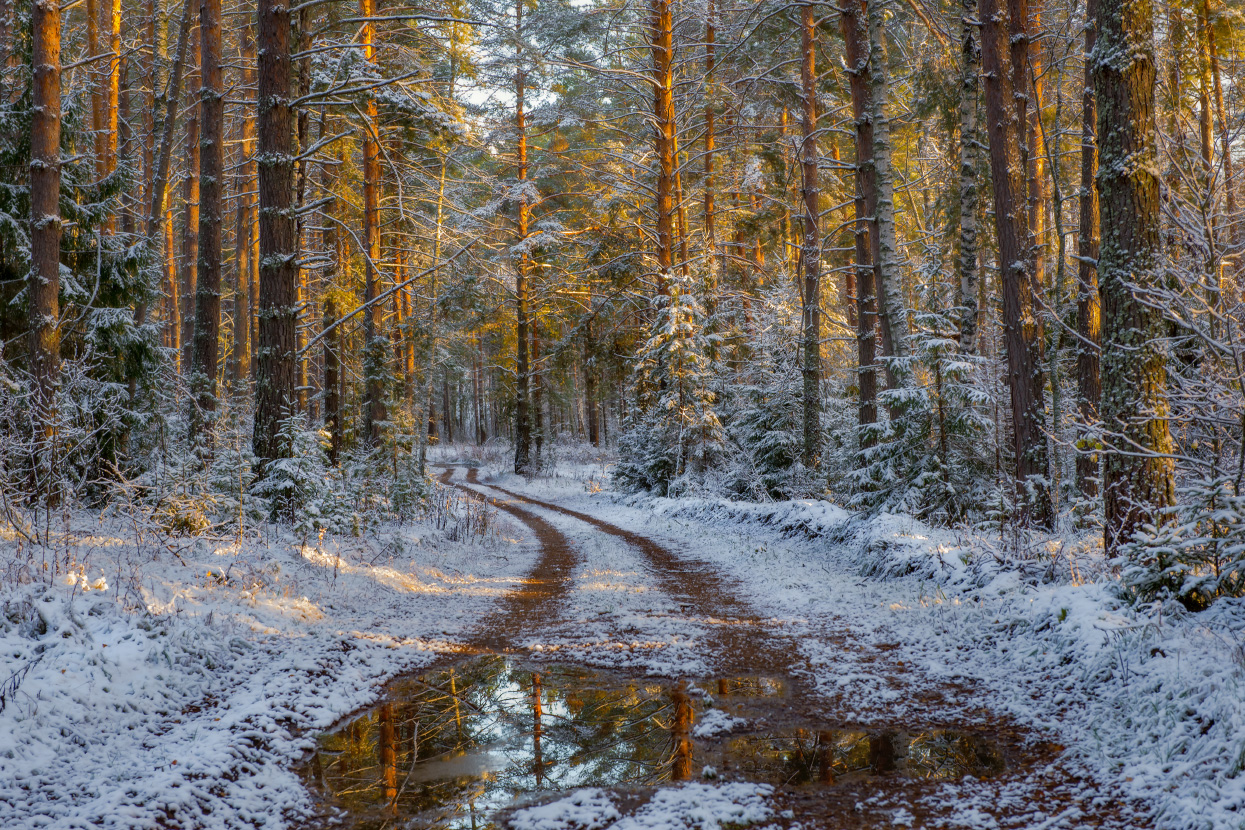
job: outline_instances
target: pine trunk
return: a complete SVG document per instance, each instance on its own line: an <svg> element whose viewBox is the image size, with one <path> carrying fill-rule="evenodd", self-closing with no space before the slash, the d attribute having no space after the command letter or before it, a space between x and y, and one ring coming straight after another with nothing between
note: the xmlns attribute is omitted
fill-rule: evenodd
<svg viewBox="0 0 1245 830"><path fill-rule="evenodd" d="M61 173L60 143L61 129L61 21L58 0L34 0L31 13L33 89L31 135L31 265L28 281L30 372L32 384L31 420L34 442L32 496L50 508L58 502L59 490L53 482L57 471L56 451L57 393L60 372L59 275L62 226L59 205Z"/></svg>
<svg viewBox="0 0 1245 830"><path fill-rule="evenodd" d="M653 66L654 114L655 145L658 168L656 194L657 278L656 289L659 297L668 294L667 283L673 263L674 239L674 203L673 199L675 166L674 144L675 140L675 116L673 100L673 54L672 13L669 0L651 0L650 43Z"/></svg>
<svg viewBox="0 0 1245 830"><path fill-rule="evenodd" d="M256 385L257 399L253 441L255 455L263 461L289 456L291 449L281 436L283 422L292 412L295 399L295 349L297 302L297 236L293 210L294 145L291 76L291 32L289 7L275 0L259 0L258 105L259 279Z"/></svg>
<svg viewBox="0 0 1245 830"><path fill-rule="evenodd" d="M527 143L525 113L525 73L520 65L515 77L517 146L516 151L517 176L520 192L517 208L517 237L521 250L516 262L516 350L517 354L516 377L515 457L514 469L517 474L530 475L532 464L532 440L530 416L529 313L529 257L524 245L528 234L529 210L526 194L527 166ZM516 1L516 36L522 38L523 0Z"/></svg>
<svg viewBox="0 0 1245 830"><path fill-rule="evenodd" d="M200 158L201 144L199 107L191 105L186 125L186 166L182 189L183 217L180 260L181 336L180 369L188 378L192 364L197 294L200 217ZM201 77L199 70L201 39L192 35L192 66L187 88L196 94L200 91Z"/></svg>
<svg viewBox="0 0 1245 830"><path fill-rule="evenodd" d="M1099 255L1099 210L1097 186L1095 180L1097 170L1096 111L1091 60L1097 28L1097 0L1088 0L1086 15L1084 86L1082 105L1082 134L1078 242L1077 356L1078 410L1081 432L1076 464L1076 483L1078 492L1085 498L1096 498L1099 492L1099 474L1097 454L1088 444L1091 439L1088 428L1097 422L1101 390L1099 369L1101 313L1096 261Z"/></svg>
<svg viewBox="0 0 1245 830"><path fill-rule="evenodd" d="M382 427L387 418L385 402L385 379L386 351L380 336L382 317L381 303L375 302L378 294L380 250L379 213L380 168L379 163L379 124L375 99L369 95L364 103L363 176L364 224L363 243L365 250L365 285L364 302L370 306L364 313L365 359L364 441L369 448L379 447L382 441ZM364 21L360 38L364 61L375 62L374 25ZM375 0L360 0L360 18L371 18L375 13Z"/></svg>
<svg viewBox="0 0 1245 830"><path fill-rule="evenodd" d="M1013 89L1013 75L1006 64L1009 40L1006 16L996 0L982 0L983 37L982 48L991 169L1003 299L1003 317L1013 421L1013 446L1015 454L1018 501L1022 521L1049 528L1053 519L1049 487L1043 375L1043 347L1040 324L1034 308L1032 248L1027 217L1025 170L1021 144L1022 127L1028 122L1020 115Z"/></svg>
<svg viewBox="0 0 1245 830"><path fill-rule="evenodd" d="M965 354L975 354L977 350L978 320L979 309L977 303L979 267L978 213L979 209L978 154L980 139L978 132L977 113L981 56L977 30L977 0L962 0L963 11L961 45L962 61L960 117L959 255L958 259L959 277L959 351Z"/></svg>
<svg viewBox="0 0 1245 830"><path fill-rule="evenodd" d="M1108 446L1103 465L1105 522L1104 548L1113 555L1144 526L1163 523L1165 510L1174 504L1172 445L1167 418L1166 367L1162 341L1166 331L1161 303L1151 294L1160 284L1161 250L1159 231L1160 200L1155 113L1155 67L1152 0L1099 0L1099 29L1092 60L1097 107L1101 244L1098 273L1103 306L1102 415Z"/></svg>
<svg viewBox="0 0 1245 830"><path fill-rule="evenodd" d="M801 161L804 222L801 256L803 275L802 308L803 354L803 439L802 462L806 468L813 469L819 465L821 448L820 390L821 370L820 325L820 267L821 253L818 169L819 161L816 137L817 124L815 55L816 37L813 5L804 5L802 9L802 48L801 79L803 96Z"/></svg>
<svg viewBox="0 0 1245 830"><path fill-rule="evenodd" d="M867 41L861 14L861 0L845 0L840 8L840 25L844 40L854 127L855 153L854 191L856 288L860 443L863 448L876 444L877 402L877 303L874 264L875 252L872 217L876 206L876 179L873 163L873 127L871 112Z"/></svg>
<svg viewBox="0 0 1245 830"><path fill-rule="evenodd" d="M882 0L867 0L869 55L870 114L873 130L873 160L876 200L872 213L875 236L874 256L875 288L883 356L887 358L886 373L888 390L897 391L902 384L895 361L903 359L906 351L907 321L899 268L895 221L894 178L891 161L891 145L889 121L885 109L886 97L889 91ZM892 420L898 417L903 407L893 400L887 407Z"/></svg>
<svg viewBox="0 0 1245 830"><path fill-rule="evenodd" d="M216 409L220 314L223 208L224 157L224 91L221 55L221 0L200 0L201 69L202 87L200 103L201 130L200 163L199 257L191 375L198 413L204 417ZM192 428L198 424L196 418L191 419Z"/></svg>

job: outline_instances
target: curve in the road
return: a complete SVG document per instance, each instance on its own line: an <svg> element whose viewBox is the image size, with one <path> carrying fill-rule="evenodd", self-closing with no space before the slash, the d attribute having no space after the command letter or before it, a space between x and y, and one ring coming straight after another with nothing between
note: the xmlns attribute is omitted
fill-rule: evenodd
<svg viewBox="0 0 1245 830"><path fill-rule="evenodd" d="M467 482L472 485L489 488L516 500L584 522L604 533L622 539L642 553L660 582L661 589L710 624L720 658L730 660L732 671L787 675L794 680L800 674L792 670L790 644L777 643L764 628L761 620L746 603L736 597L731 587L706 563L679 557L663 546L640 534L622 528L591 515L479 481L477 468L468 468Z"/></svg>
<svg viewBox="0 0 1245 830"><path fill-rule="evenodd" d="M573 578L580 557L567 537L546 520L508 501L486 497L491 505L513 516L530 529L539 544L540 557L518 589L507 594L496 609L478 625L470 638L471 647L483 650L504 651L516 648L522 635L547 626L550 619L556 617L558 609L565 605L571 593ZM477 490L452 482L453 468L448 468L437 478L441 483L461 490L474 496L484 496Z"/></svg>

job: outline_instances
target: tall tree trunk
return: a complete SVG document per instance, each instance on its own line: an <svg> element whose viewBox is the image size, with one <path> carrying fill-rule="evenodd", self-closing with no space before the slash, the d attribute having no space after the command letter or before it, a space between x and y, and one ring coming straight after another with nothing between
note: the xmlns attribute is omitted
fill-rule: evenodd
<svg viewBox="0 0 1245 830"><path fill-rule="evenodd" d="M1043 292L1046 287L1046 211L1048 206L1047 175L1045 168L1046 150L1044 145L1041 118L1043 50L1040 42L1027 50L1028 65L1026 75L1027 84L1021 97L1028 97L1026 132L1024 142L1027 178L1026 187L1029 231L1033 248L1033 270L1034 292ZM1040 32L1041 0L1033 0L1025 32Z"/></svg>
<svg viewBox="0 0 1245 830"><path fill-rule="evenodd" d="M1150 293L1160 286L1161 250L1159 231L1160 200L1155 115L1155 67L1152 0L1099 0L1099 30L1092 59L1097 106L1101 243L1098 273L1103 303L1102 416L1110 447L1104 458L1105 551L1113 555L1145 525L1164 522L1163 511L1174 504L1172 445L1167 418L1166 370L1162 339L1165 334L1162 306Z"/></svg>
<svg viewBox="0 0 1245 830"><path fill-rule="evenodd" d="M235 219L235 245L236 279L234 294L233 344L233 365L232 382L240 388L249 381L251 374L251 322L254 312L250 299L253 265L251 259L254 201L250 194L255 184L255 120L244 116L241 120L240 152L242 157L236 186L238 194ZM239 59L241 64L239 96L249 97L255 82L255 51L250 22L243 22L240 27Z"/></svg>
<svg viewBox="0 0 1245 830"><path fill-rule="evenodd" d="M33 89L31 135L31 266L28 281L30 371L32 382L31 420L34 442L33 495L50 508L59 501L59 489L54 483L57 467L56 435L57 403L60 370L59 289L60 248L62 224L59 206L61 168L60 147L61 125L61 20L58 0L34 0L31 17Z"/></svg>
<svg viewBox="0 0 1245 830"><path fill-rule="evenodd" d="M874 264L879 327L883 354L887 358L886 373L888 390L896 391L903 383L894 362L906 354L907 321L899 268L895 221L894 178L891 161L891 146L889 120L885 109L886 97L889 91L883 10L883 0L867 0L867 26L869 41L869 76L876 202L873 208L873 222L875 235ZM887 407L892 420L898 417L903 407L892 400Z"/></svg>
<svg viewBox="0 0 1245 830"><path fill-rule="evenodd" d="M978 213L979 208L978 161L979 137L977 115L981 54L977 30L977 0L961 0L963 9L961 42L962 64L960 114L959 261L959 351L965 354L975 354L977 350L978 320L979 311L977 302L979 266Z"/></svg>
<svg viewBox="0 0 1245 830"><path fill-rule="evenodd" d="M1096 110L1093 86L1093 69L1090 57L1093 52L1098 23L1097 0L1087 0L1086 15L1084 85L1082 104L1082 133L1078 244L1077 356L1078 414L1082 427L1076 465L1076 483L1078 492L1085 498L1096 498L1099 491L1099 475L1097 453L1084 444L1090 439L1087 426L1097 423L1101 391L1099 369L1101 314L1096 262L1099 255L1099 206L1096 179L1097 167Z"/></svg>
<svg viewBox="0 0 1245 830"><path fill-rule="evenodd" d="M516 262L516 350L517 354L516 377L515 458L514 468L517 474L529 475L532 465L532 446L530 401L529 322L529 257L525 244L528 235L529 209L526 190L527 170L527 143L525 113L525 75L521 53L516 56L518 63L515 77L516 115L515 123L517 139L516 158L519 197L517 207L517 233L520 252ZM524 0L517 0L515 5L516 13L516 38L521 41L522 33Z"/></svg>
<svg viewBox="0 0 1245 830"><path fill-rule="evenodd" d="M339 315L336 300L338 277L341 273L344 259L337 226L338 201L326 166L322 168L323 190L330 200L326 208L327 219L324 223L321 242L328 259L322 279L324 294L322 325L325 332L323 351L324 424L330 436L329 459L334 466L338 465L343 444L342 399L340 392L341 329L336 325ZM339 142L337 159L344 162L344 148Z"/></svg>
<svg viewBox="0 0 1245 830"><path fill-rule="evenodd" d="M674 239L674 210L673 197L675 166L675 116L673 100L673 30L672 13L669 0L652 0L650 8L650 45L653 64L654 116L655 144L658 168L656 196L657 267L657 294L662 297L668 293L667 283L673 263Z"/></svg>
<svg viewBox="0 0 1245 830"><path fill-rule="evenodd" d="M840 10L840 26L844 39L853 117L856 160L854 173L855 259L857 278L857 332L860 442L864 448L876 444L877 402L877 303L874 265L875 251L872 217L876 206L876 178L873 163L873 127L871 112L867 38L861 14L862 0L844 0Z"/></svg>
<svg viewBox="0 0 1245 830"><path fill-rule="evenodd" d="M108 49L107 80L105 90L105 135L106 173L110 176L117 172L119 153L118 149L119 135L120 94L122 74L122 52L121 35L122 5L121 0L106 0L106 19L108 23ZM106 234L111 234L115 229L115 212L110 211L102 223L102 231Z"/></svg>
<svg viewBox="0 0 1245 830"><path fill-rule="evenodd" d="M1009 37L1006 14L1000 9L998 0L982 0L982 49L991 168L1003 298L1003 314L1013 421L1013 442L1022 521L1049 528L1053 520L1048 481L1049 470L1044 420L1043 346L1040 323L1034 308L1032 255L1025 200L1025 166L1021 151L1021 129L1027 122L1020 117L1013 91L1013 75L1006 65Z"/></svg>
<svg viewBox="0 0 1245 830"><path fill-rule="evenodd" d="M220 314L223 207L224 156L224 89L221 57L221 0L200 0L201 73L202 85L200 107L201 124L200 175L199 257L191 375L198 413L214 413L216 406ZM191 419L192 429L200 425L196 417Z"/></svg>
<svg viewBox="0 0 1245 830"><path fill-rule="evenodd" d="M292 413L295 400L295 356L297 301L297 234L293 211L294 145L290 55L291 33L289 6L274 0L258 0L258 117L259 263L257 398L253 443L255 455L263 461L289 456L291 449L281 437L281 422Z"/></svg>
<svg viewBox="0 0 1245 830"><path fill-rule="evenodd" d="M820 326L820 266L821 252L818 168L819 164L816 135L817 124L815 52L816 42L814 6L807 4L802 7L801 45L802 123L801 166L802 172L802 198L804 206L804 223L801 256L803 270L802 313L803 347L803 437L802 462L806 468L813 469L819 466L821 447L820 389L821 371Z"/></svg>
<svg viewBox="0 0 1245 830"><path fill-rule="evenodd" d="M1212 74L1216 111L1218 119L1223 169L1223 182L1229 235L1237 260L1232 267L1233 272L1239 272L1242 241L1245 236L1245 228L1238 213L1234 167L1231 146L1233 132L1228 122L1224 99L1220 65L1214 28L1211 24L1207 29L1209 61Z"/></svg>
<svg viewBox="0 0 1245 830"><path fill-rule="evenodd" d="M200 216L200 172L201 130L199 107L191 106L186 125L186 167L182 193L183 211L180 268L181 324L181 371L188 375L191 367L195 325L194 316L197 298ZM200 63L200 39L192 36L192 66L188 86L190 90L199 91L201 82Z"/></svg>
<svg viewBox="0 0 1245 830"><path fill-rule="evenodd" d="M716 240L715 172L714 168L716 143L714 102L715 98L716 40L715 0L708 0L705 34L706 42L705 68L706 74L706 88L704 116L705 127L703 203L704 238L706 261L705 296L705 311L709 326L713 327L717 311L718 275L719 259ZM716 349L711 339L709 349L711 359L716 356Z"/></svg>
<svg viewBox="0 0 1245 830"><path fill-rule="evenodd" d="M384 396L385 388L384 368L386 361L385 347L380 338L382 312L381 303L373 303L378 293L380 249L379 222L379 189L380 185L378 120L375 99L369 95L365 103L365 120L363 144L363 170L365 277L365 303L372 304L365 313L365 372L364 439L368 447L378 448L382 440L382 426L387 418ZM374 25L370 22L364 22L360 38L364 60L374 62ZM375 0L360 0L360 17L366 19L375 15Z"/></svg>
<svg viewBox="0 0 1245 830"><path fill-rule="evenodd" d="M592 332L591 319L585 322L583 342L583 367L585 387L585 405L588 430L588 439L592 446L596 447L600 446L600 417L597 396L597 377L598 369L595 356L595 343ZM589 308L591 311L591 292L589 298Z"/></svg>

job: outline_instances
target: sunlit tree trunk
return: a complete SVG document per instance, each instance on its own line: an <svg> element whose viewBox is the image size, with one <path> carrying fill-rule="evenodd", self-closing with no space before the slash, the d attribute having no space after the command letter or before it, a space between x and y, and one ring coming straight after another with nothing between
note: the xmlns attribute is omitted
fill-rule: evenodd
<svg viewBox="0 0 1245 830"><path fill-rule="evenodd" d="M515 473L526 475L532 471L532 447L530 399L531 368L529 362L529 306L530 259L525 246L521 248L519 256L513 260L516 273L516 359ZM527 169L527 142L525 112L525 74L520 53L515 78L516 110L515 124L517 140L516 153L517 178L520 192L517 207L517 226L518 245L524 246L528 235L529 209L526 191ZM516 36L521 41L522 35L524 0L516 0Z"/></svg>
<svg viewBox="0 0 1245 830"><path fill-rule="evenodd" d="M1092 60L1097 107L1101 244L1098 273L1103 305L1102 417L1110 446L1103 464L1105 518L1104 548L1114 555L1142 526L1162 523L1164 510L1174 504L1172 445L1167 418L1166 369L1162 340L1165 332L1162 304L1152 293L1160 283L1161 253L1159 230L1160 199L1155 114L1155 66L1152 0L1099 0L1099 29Z"/></svg>
<svg viewBox="0 0 1245 830"><path fill-rule="evenodd" d="M1099 255L1099 210L1097 186L1095 180L1097 170L1096 109L1093 86L1093 67L1088 57L1093 53L1097 27L1097 0L1088 0L1086 12L1084 87L1082 103L1082 133L1078 244L1077 354L1078 412L1080 423L1087 426L1098 420L1100 393L1099 357L1101 320L1100 302L1096 263ZM1079 449L1076 464L1076 483L1078 492L1085 498L1097 497L1099 489L1098 455L1083 443L1089 438L1083 428L1081 436L1083 445Z"/></svg>
<svg viewBox="0 0 1245 830"><path fill-rule="evenodd" d="M53 481L57 468L56 436L57 408L56 398L60 374L59 275L62 226L59 203L61 175L60 141L61 133L61 21L58 0L35 0L31 10L33 87L31 131L31 206L30 245L31 261L28 284L30 371L32 383L31 420L35 443L32 495L50 508L58 502L59 492Z"/></svg>
<svg viewBox="0 0 1245 830"><path fill-rule="evenodd" d="M251 374L251 330L253 310L250 300L253 265L251 258L254 200L250 193L255 185L255 120L244 116L241 120L240 152L241 158L240 172L237 177L237 202L235 220L235 249L236 279L234 295L232 382L240 388L249 381ZM249 97L255 82L255 73L252 68L255 58L255 49L249 22L243 22L239 28L241 73L241 87L237 95Z"/></svg>
<svg viewBox="0 0 1245 830"><path fill-rule="evenodd" d="M706 78L706 100L704 112L705 125L703 202L706 267L705 304L706 315L711 324L716 314L719 258L717 249L716 236L715 152L716 146L714 100L716 63L716 25L714 0L708 0L705 34L706 44L705 64ZM717 352L710 343L710 356Z"/></svg>
<svg viewBox="0 0 1245 830"><path fill-rule="evenodd" d="M667 282L673 263L674 239L674 209L673 199L675 164L675 114L673 100L673 28L672 13L669 0L652 0L650 8L650 47L653 65L652 83L654 94L653 104L657 174L656 198L657 274L657 293L660 297L668 292Z"/></svg>
<svg viewBox="0 0 1245 830"><path fill-rule="evenodd" d="M365 358L364 442L371 448L379 447L382 440L382 427L387 418L384 383L385 348L380 339L382 316L381 303L373 303L378 294L380 250L379 211L380 168L377 108L374 97L367 96L364 106L365 119L363 142L363 182L364 222L363 244L365 251L365 283L364 302L372 305L364 312ZM375 62L374 23L364 21L360 36L364 61ZM360 17L366 19L375 16L375 0L360 0Z"/></svg>
<svg viewBox="0 0 1245 830"><path fill-rule="evenodd" d="M194 317L197 298L198 266L199 262L201 130L199 106L191 106L187 117L185 141L186 165L182 188L183 218L180 261L181 337L181 371L187 375L192 365L195 321ZM201 40L192 35L192 63L188 86L196 95L200 91L201 75L199 69Z"/></svg>
<svg viewBox="0 0 1245 830"><path fill-rule="evenodd" d="M297 236L293 208L294 146L290 49L291 35L289 7L274 0L258 0L258 87L259 289L256 388L257 399L253 441L255 455L263 461L289 456L291 449L281 437L281 423L291 413L295 400L295 356L297 301Z"/></svg>
<svg viewBox="0 0 1245 830"><path fill-rule="evenodd" d="M879 328L883 355L888 359L886 373L888 390L897 390L902 384L898 370L891 364L906 354L907 322L901 282L895 225L894 176L891 159L892 152L889 119L886 113L886 99L889 93L883 12L883 0L867 0L869 51L869 77L876 201L873 207L873 217L876 239L874 266ZM893 402L887 406L893 420L903 407Z"/></svg>
<svg viewBox="0 0 1245 830"><path fill-rule="evenodd" d="M323 354L324 425L330 437L328 452L331 463L335 466L339 464L343 441L343 428L341 384L341 330L338 324L340 313L337 302L339 283L345 264L345 250L338 228L340 206L335 184L330 177L329 166L321 167L322 191L329 200L325 208L326 217L320 241L328 259L322 276L323 300L322 332ZM345 165L345 146L339 141L337 151L337 170Z"/></svg>
<svg viewBox="0 0 1245 830"><path fill-rule="evenodd" d="M814 7L806 3L802 8L801 42L802 126L801 161L802 181L801 192L804 209L804 221L801 255L803 274L802 308L803 352L803 437L802 460L805 467L812 469L819 465L821 447L820 390L821 368L820 329L820 266L821 252L818 168L819 160L816 136L817 124L815 52L816 38Z"/></svg>
<svg viewBox="0 0 1245 830"><path fill-rule="evenodd" d="M1239 260L1243 253L1241 249L1245 235L1245 228L1238 211L1232 144L1233 129L1229 123L1225 106L1219 56L1214 26L1210 25L1207 30L1208 44L1208 55L1213 81L1216 112L1218 117L1223 169L1223 184L1225 192L1225 205L1229 227L1229 238L1233 246L1237 259L1232 266L1233 272L1240 272L1242 264Z"/></svg>
<svg viewBox="0 0 1245 830"><path fill-rule="evenodd" d="M1008 19L996 0L982 0L982 50L991 170L1003 300L1003 317L1013 421L1013 441L1022 520L1047 528L1053 521L1048 479L1041 327L1034 307L1032 254L1025 199L1025 166L1021 151L1021 132L1026 120L1020 116L1013 92L1013 76L1007 65L1009 38Z"/></svg>

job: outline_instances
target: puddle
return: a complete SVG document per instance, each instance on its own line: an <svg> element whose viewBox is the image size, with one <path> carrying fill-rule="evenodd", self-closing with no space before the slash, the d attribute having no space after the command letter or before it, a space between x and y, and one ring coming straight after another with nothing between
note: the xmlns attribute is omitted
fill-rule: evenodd
<svg viewBox="0 0 1245 830"><path fill-rule="evenodd" d="M636 787L711 776L721 780L750 780L791 787L821 787L880 775L948 779L965 776L988 777L1005 769L1001 752L983 736L942 731L893 730L866 733L796 722L786 683L778 678L731 678L692 682L631 678L576 666L527 664L504 656L488 656L448 669L390 683L383 703L318 739L315 753L302 772L333 817L352 827L485 828L495 812L525 797L583 786Z"/></svg>

